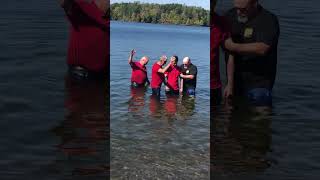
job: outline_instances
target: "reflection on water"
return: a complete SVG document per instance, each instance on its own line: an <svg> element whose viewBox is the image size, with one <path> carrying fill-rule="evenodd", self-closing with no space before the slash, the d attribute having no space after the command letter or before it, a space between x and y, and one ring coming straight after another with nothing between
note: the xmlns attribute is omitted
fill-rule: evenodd
<svg viewBox="0 0 320 180"><path fill-rule="evenodd" d="M163 95L159 98L150 94L149 90L144 88L138 89L127 88L131 91L131 96L128 101L128 114L110 125L114 126L121 121L123 127L112 132L112 147L115 153L112 156L112 168L111 170L112 178L146 179L155 177L167 179L175 179L180 178L191 179L195 178L200 179L208 179L209 156L208 151L208 138L203 136L204 132L208 133L206 127L208 123L194 118L196 103L196 98L168 95Z"/></svg>
<svg viewBox="0 0 320 180"><path fill-rule="evenodd" d="M262 172L270 166L271 160L267 155L271 150L271 123L272 107L254 107L242 102L237 102L233 104L226 103L224 106L218 107L212 107L211 116L211 176L214 178L223 178L239 177L240 174L244 175L250 173L255 173Z"/></svg>
<svg viewBox="0 0 320 180"><path fill-rule="evenodd" d="M108 132L108 126L106 107L106 93L104 83L100 81L88 81L82 82L74 79L67 75L65 79L65 106L66 110L65 119L56 127L53 130L56 136L60 138L60 143L56 145L57 149L62 155L60 160L63 166L67 169L66 172L67 173L76 179L83 176L95 177L100 177L104 180L109 174L108 155L109 148L108 143L109 139Z"/></svg>

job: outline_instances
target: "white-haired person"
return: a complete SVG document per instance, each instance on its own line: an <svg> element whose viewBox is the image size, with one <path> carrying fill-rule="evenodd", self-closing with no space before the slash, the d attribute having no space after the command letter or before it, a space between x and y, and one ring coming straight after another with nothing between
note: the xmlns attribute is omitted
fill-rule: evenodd
<svg viewBox="0 0 320 180"><path fill-rule="evenodd" d="M180 92L181 90L184 95L192 96L195 96L195 92L197 80L197 67L191 63L191 59L189 57L185 57L183 60L183 64L181 66L181 72L180 77L182 80Z"/></svg>

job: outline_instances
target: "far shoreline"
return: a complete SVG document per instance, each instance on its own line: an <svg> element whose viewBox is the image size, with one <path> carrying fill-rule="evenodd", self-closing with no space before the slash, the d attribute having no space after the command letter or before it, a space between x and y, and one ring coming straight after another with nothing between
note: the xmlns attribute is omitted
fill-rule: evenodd
<svg viewBox="0 0 320 180"><path fill-rule="evenodd" d="M151 24L158 25L156 24L161 25L166 25L181 26L196 27L209 27L211 26L203 25L191 25L193 24L189 25L185 24L181 24L165 23L160 23L144 22L133 21L117 20L111 20L112 23L112 21L116 22L120 22L135 23L147 24Z"/></svg>

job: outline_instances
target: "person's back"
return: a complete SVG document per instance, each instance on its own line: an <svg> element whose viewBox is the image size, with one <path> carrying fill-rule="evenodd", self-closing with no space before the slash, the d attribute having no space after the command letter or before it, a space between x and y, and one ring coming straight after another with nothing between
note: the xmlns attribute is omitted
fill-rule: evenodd
<svg viewBox="0 0 320 180"><path fill-rule="evenodd" d="M68 19L70 23L69 45L68 49L67 64L71 67L78 66L83 68L86 70L94 72L106 72L109 61L109 21L104 11L100 9L94 1L88 2L81 0L64 0L62 6L65 10Z"/></svg>
<svg viewBox="0 0 320 180"><path fill-rule="evenodd" d="M173 65L168 69L167 74L167 85L170 89L175 91L179 91L179 77L181 73L181 71L180 67L176 65Z"/></svg>

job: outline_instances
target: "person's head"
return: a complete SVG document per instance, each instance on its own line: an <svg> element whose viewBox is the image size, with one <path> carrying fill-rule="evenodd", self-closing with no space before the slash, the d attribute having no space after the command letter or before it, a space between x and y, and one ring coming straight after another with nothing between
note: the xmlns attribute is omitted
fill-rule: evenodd
<svg viewBox="0 0 320 180"><path fill-rule="evenodd" d="M177 65L178 61L178 56L175 55L171 57L170 60L171 64L175 66Z"/></svg>
<svg viewBox="0 0 320 180"><path fill-rule="evenodd" d="M140 60L140 64L145 66L146 65L148 64L149 60L150 59L146 56L143 56Z"/></svg>
<svg viewBox="0 0 320 180"><path fill-rule="evenodd" d="M183 60L183 65L184 67L188 67L191 63L191 59L189 57L185 57Z"/></svg>
<svg viewBox="0 0 320 180"><path fill-rule="evenodd" d="M105 13L107 13L108 9L109 11L110 4L109 0L94 0L95 3L99 9L100 9Z"/></svg>
<svg viewBox="0 0 320 180"><path fill-rule="evenodd" d="M167 63L167 57L165 56L161 56L159 62L158 60L159 64L160 66L161 64L161 66Z"/></svg>
<svg viewBox="0 0 320 180"><path fill-rule="evenodd" d="M244 23L248 21L249 17L253 15L256 11L258 6L258 0L234 0L234 7L236 8L238 17L238 21Z"/></svg>

